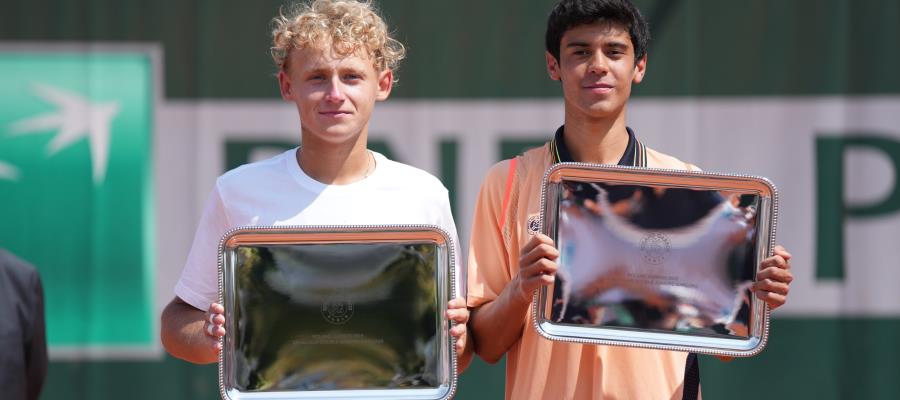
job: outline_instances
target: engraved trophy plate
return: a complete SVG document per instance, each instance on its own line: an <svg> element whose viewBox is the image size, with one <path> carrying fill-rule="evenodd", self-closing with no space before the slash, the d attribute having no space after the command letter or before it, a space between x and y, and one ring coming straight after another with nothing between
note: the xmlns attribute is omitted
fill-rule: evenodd
<svg viewBox="0 0 900 400"><path fill-rule="evenodd" d="M223 338L219 366L220 389L223 399L449 399L456 390L456 353L444 313L455 288L453 243L447 233L437 227L399 225L395 226L335 227L256 227L235 229L223 238L220 247L220 300L225 308L227 335Z"/></svg>
<svg viewBox="0 0 900 400"><path fill-rule="evenodd" d="M758 177L561 162L545 173L542 203L541 231L554 240L560 253L555 283L536 291L533 305L534 327L545 338L561 341L648 348L729 356L754 356L764 349L768 333L769 311L765 303L752 294L751 288L761 261L772 253L777 211L777 191L767 179Z"/></svg>

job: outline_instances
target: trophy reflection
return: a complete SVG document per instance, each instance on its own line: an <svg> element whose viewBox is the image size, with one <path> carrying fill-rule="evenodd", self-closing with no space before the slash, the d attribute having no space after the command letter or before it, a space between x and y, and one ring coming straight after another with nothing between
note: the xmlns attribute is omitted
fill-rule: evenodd
<svg viewBox="0 0 900 400"><path fill-rule="evenodd" d="M235 356L237 373L236 386L245 391L299 391L380 388L429 388L439 386L437 354L440 350L437 288L434 276L438 264L434 245L332 244L324 245L264 246L239 248L237 258Z"/></svg>
<svg viewBox="0 0 900 400"><path fill-rule="evenodd" d="M591 326L634 328L691 333L748 337L752 295L750 291L756 267L756 225L759 197L751 194L739 194L722 191L605 184L593 182L564 181L559 196L557 239L560 256L550 319L558 323Z"/></svg>

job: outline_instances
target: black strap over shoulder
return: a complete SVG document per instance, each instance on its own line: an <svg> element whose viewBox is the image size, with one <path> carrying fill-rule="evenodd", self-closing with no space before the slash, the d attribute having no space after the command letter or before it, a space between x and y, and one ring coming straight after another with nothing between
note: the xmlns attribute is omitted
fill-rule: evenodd
<svg viewBox="0 0 900 400"><path fill-rule="evenodd" d="M699 398L700 378L699 359L695 353L690 353L687 358L683 388L683 400L696 400Z"/></svg>

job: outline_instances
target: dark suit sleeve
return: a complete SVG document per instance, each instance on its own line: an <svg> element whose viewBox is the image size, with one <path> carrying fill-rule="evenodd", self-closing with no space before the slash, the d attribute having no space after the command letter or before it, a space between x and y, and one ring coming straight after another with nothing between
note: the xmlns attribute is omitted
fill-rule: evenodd
<svg viewBox="0 0 900 400"><path fill-rule="evenodd" d="M31 280L32 300L32 321L30 340L26 341L24 350L26 366L27 385L26 390L26 398L30 400L34 400L38 399L47 373L48 363L44 309L44 299L43 290L40 278L37 272L33 271Z"/></svg>

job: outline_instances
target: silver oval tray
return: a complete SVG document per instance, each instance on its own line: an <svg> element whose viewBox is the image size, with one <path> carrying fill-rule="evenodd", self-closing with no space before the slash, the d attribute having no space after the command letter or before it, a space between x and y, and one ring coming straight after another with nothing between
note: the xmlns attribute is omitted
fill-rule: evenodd
<svg viewBox="0 0 900 400"><path fill-rule="evenodd" d="M536 292L533 304L533 324L538 333L551 340L657 349L743 357L757 355L764 347L768 338L769 311L765 303L754 296L750 289L761 261L773 252L777 211L777 190L771 182L761 177L573 163L562 163L549 168L544 177L542 199L542 232L552 238L560 251L559 266L555 283Z"/></svg>
<svg viewBox="0 0 900 400"><path fill-rule="evenodd" d="M456 388L456 355L445 312L455 286L453 245L450 236L440 228L423 225L391 225L383 226L250 227L233 230L224 236L220 244L219 275L220 300L225 308L227 335L223 338L219 366L220 391L223 399L394 399L427 400L452 398Z"/></svg>

